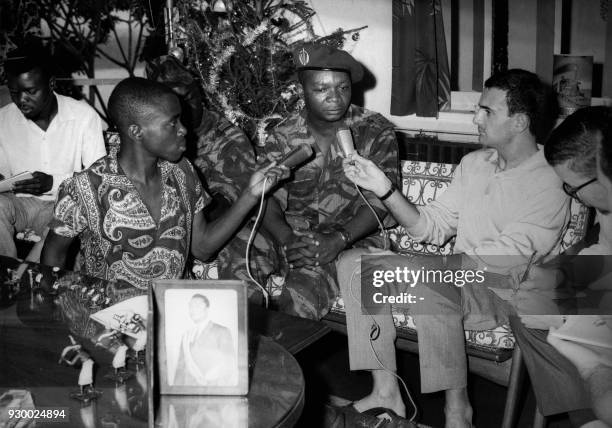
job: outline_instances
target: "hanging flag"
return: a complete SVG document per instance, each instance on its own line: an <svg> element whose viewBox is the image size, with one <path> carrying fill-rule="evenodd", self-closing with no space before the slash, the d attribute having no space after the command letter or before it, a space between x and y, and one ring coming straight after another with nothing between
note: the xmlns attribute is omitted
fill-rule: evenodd
<svg viewBox="0 0 612 428"><path fill-rule="evenodd" d="M439 111L450 108L450 74L440 0L394 0L393 4L392 91L391 115L407 115L415 113L419 116L437 117Z"/></svg>

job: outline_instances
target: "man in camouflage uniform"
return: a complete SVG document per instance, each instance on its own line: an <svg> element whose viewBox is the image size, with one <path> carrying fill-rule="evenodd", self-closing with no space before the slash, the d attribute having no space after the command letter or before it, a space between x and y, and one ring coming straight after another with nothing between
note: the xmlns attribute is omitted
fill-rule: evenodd
<svg viewBox="0 0 612 428"><path fill-rule="evenodd" d="M351 129L356 151L372 160L398 183L398 151L393 125L379 114L350 104L352 83L359 82L363 76L362 66L344 51L324 45L306 44L295 52L294 58L299 72L300 87L306 105L302 112L292 115L276 127L266 142L264 153L269 157L280 157L302 143L311 145L315 154L307 163L294 171L294 176L274 193L274 198L269 198L262 224L262 239L256 242L252 254L255 261L252 265L260 274L274 273L284 278L284 285L277 303L280 310L291 314L318 320L326 314L339 293L336 275L335 261L343 250L352 246L382 246L382 239L377 235L378 221L356 188L344 175L342 165L343 154L336 136L337 127L345 125ZM382 220L387 214L385 207L373 193L363 190L364 196Z"/></svg>

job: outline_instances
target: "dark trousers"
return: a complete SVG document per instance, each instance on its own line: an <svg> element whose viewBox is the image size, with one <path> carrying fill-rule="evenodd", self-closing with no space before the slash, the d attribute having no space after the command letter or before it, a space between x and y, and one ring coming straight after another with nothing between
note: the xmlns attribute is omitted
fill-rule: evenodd
<svg viewBox="0 0 612 428"><path fill-rule="evenodd" d="M523 353L525 364L529 373L539 409L545 416L591 408L590 396L575 366L546 341L548 331L527 328L517 316L512 316L509 321L515 337ZM593 413L592 420L596 419Z"/></svg>

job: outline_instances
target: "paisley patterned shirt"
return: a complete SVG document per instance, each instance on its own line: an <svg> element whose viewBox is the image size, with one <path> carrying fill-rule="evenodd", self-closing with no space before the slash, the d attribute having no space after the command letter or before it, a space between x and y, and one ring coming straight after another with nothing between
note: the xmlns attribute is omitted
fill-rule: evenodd
<svg viewBox="0 0 612 428"><path fill-rule="evenodd" d="M193 217L210 201L210 197L203 189L191 164L184 157L176 164L160 160L158 165L160 169L163 189L162 196L161 216L158 225L153 219L133 184L124 174L119 165L114 151L109 155L98 160L88 169L63 182L60 187L50 228L58 235L71 238L80 235L86 274L110 280L124 281L140 289L146 289L154 280L182 278L190 248Z"/></svg>
<svg viewBox="0 0 612 428"><path fill-rule="evenodd" d="M274 194L285 214L288 222L293 228L316 229L322 226L344 225L351 220L365 203L351 181L345 176L342 166L343 155L338 142L335 140L326 156L319 150L314 137L307 127L304 112L291 116L275 128L266 143L265 152L272 154L280 153L284 155L300 144L306 143L312 145L316 155L314 159L295 170L293 179L287 181ZM356 150L363 156L371 160L382 169L392 182L397 186L399 182L399 171L398 148L393 125L380 114L351 105L345 117L345 123L351 130ZM372 193L364 190L363 195L373 207L386 211L385 205Z"/></svg>

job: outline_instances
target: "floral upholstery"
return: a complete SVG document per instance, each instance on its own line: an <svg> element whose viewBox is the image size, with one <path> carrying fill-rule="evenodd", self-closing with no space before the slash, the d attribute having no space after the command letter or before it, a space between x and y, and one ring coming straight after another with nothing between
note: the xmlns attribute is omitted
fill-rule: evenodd
<svg viewBox="0 0 612 428"><path fill-rule="evenodd" d="M403 160L402 165L402 192L410 201L417 205L424 205L432 201L448 187L456 166L452 164ZM433 255L447 255L452 253L454 238L441 247L431 244L414 242L401 225L389 231L393 249L400 253L420 255L426 254ZM501 326L491 330L479 331L465 330L466 343L480 348L499 349L513 349L515 341L509 326ZM588 227L589 209L578 203L572 203L570 221L563 236L561 246L563 251L575 244L583 238ZM400 336L403 329L408 335L416 333L416 328L412 318L405 309L393 306L392 311L395 325ZM344 313L344 303L341 296L332 307L332 311L338 313Z"/></svg>
<svg viewBox="0 0 612 428"><path fill-rule="evenodd" d="M191 271L191 275L192 279L206 280L211 279L218 279L218 261L216 260L206 263L201 261L197 259L193 259Z"/></svg>
<svg viewBox="0 0 612 428"><path fill-rule="evenodd" d="M563 252L583 239L587 232L587 228L589 227L590 211L587 207L573 199L571 200L570 215L570 220L566 230L562 237L561 248L561 252Z"/></svg>
<svg viewBox="0 0 612 428"><path fill-rule="evenodd" d="M432 201L447 188L457 165L442 163L411 161L402 161L402 192L410 202L416 205L425 205ZM397 252L419 255L448 255L452 253L452 247L454 243L454 238L441 247L434 244L422 243L412 240L403 226L397 226L389 231L389 236L391 240L393 250Z"/></svg>

